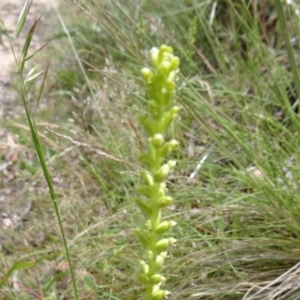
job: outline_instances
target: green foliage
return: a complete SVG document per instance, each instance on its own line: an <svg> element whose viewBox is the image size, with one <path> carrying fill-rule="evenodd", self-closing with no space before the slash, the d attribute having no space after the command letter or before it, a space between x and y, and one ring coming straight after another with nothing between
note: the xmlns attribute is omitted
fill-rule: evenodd
<svg viewBox="0 0 300 300"><path fill-rule="evenodd" d="M290 299L286 287L298 276L293 267L299 260L299 121L290 104L297 99L297 73L299 57L295 47L299 20L296 12L297 4L281 4L284 20L280 23L272 1L209 0L201 1L107 1L78 0L75 4L65 4L49 17L45 13L42 25L37 23L34 33L49 22L49 27L39 35L51 40L44 55L52 57L48 81L44 83L45 97L38 98L47 68L36 68L36 60L44 61L44 57L30 48L25 56L31 60L24 65L24 82L31 99L40 104L39 110L32 109L33 120L44 154L45 163L51 172L71 256L80 299L141 299L141 291L133 285L134 262L139 260L140 268L138 277L143 286L152 288L151 299L160 299L167 293L161 283L165 282L172 299L215 299L250 300L253 294L258 299L273 299L279 297ZM16 229L0 230L1 257L0 280L6 276L0 294L9 299L44 299L73 298L74 292L68 269L61 269L59 265L67 265L59 227L53 215L53 208L31 143L30 130L22 114L18 120L6 118L17 106L14 100L4 104L4 120L0 119L1 128L9 128L14 135L16 144L12 149L21 149L16 163L8 167L14 170L15 182L7 182L7 173L1 173L1 195L16 188L17 183L25 183L24 190L11 201L15 207L22 208L19 201L30 198L33 208L20 222ZM144 72L146 95L140 88L140 79L136 75L145 60L146 49L163 43L172 45L181 59L181 77L176 83L176 92L181 112L167 105L172 97L167 92L155 102L157 96L151 80L158 74L155 65ZM36 263L31 268L8 272L25 253ZM19 281L27 292L20 294L13 289L11 277L18 276ZM141 244L147 249L155 233L158 237L151 250L136 258ZM0 141L1 165L7 155L1 153L6 147L6 139ZM153 186L161 186L155 199L156 207L152 207ZM169 247L174 241L172 237L181 237L177 247ZM144 168L141 173L135 163L137 156ZM55 253L55 257L42 258L40 253ZM141 130L135 122L138 118L143 125ZM30 99L26 103L29 109L34 105ZM268 281L270 289L260 289ZM294 51L286 51L289 42ZM172 121L175 116L178 121L175 128ZM166 91L174 87L169 81ZM141 185L133 187L139 177ZM290 277L281 276L288 270ZM139 155L146 145L148 150ZM130 228L135 228L136 237ZM30 45L36 41L28 39Z"/></svg>

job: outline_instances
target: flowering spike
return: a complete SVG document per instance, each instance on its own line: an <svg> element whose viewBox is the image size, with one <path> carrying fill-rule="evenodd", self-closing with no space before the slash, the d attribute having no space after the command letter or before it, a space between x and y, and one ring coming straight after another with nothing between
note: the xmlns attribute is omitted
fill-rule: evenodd
<svg viewBox="0 0 300 300"><path fill-rule="evenodd" d="M140 118L140 122L147 136L148 142L148 151L141 156L140 160L143 164L145 168L140 175L143 185L137 188L138 192L147 198L146 200L141 199L137 199L136 202L142 212L146 215L147 219L142 229L133 229L145 250L144 259L140 263L142 272L138 276L140 282L145 285L146 295L146 300L159 300L164 298L170 293L159 288L165 281L165 277L157 273L162 268L167 254L166 249L176 241L174 238L169 238L161 239L161 235L165 233L177 224L173 221L161 221L161 212L163 208L171 204L173 201L172 197L166 195L167 190L166 185L166 181L170 173L177 163L171 160L167 162L163 161L169 152L174 149L180 144L175 140L166 140L166 134L170 125L177 116L179 111L179 107L174 105L174 98L176 87L176 79L180 62L179 58L173 55L173 48L166 45L162 45L158 48L154 46L150 51L150 56L153 66L153 70L144 67L141 71L147 93L148 99L146 107L146 111Z"/></svg>

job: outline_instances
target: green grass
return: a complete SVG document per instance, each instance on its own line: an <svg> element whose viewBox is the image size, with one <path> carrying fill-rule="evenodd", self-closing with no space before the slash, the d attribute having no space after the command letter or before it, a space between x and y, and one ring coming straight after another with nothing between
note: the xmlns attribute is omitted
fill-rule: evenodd
<svg viewBox="0 0 300 300"><path fill-rule="evenodd" d="M243 1L131 1L78 1L79 5L63 5L43 22L52 24L46 38L52 41L31 63L52 57L43 96L35 110L41 80L30 86L28 93L33 99L30 103L33 126L38 132L43 159L52 179L54 191L78 292L78 299L142 299L142 291L135 279L138 268L137 261L141 249L131 229L143 221L134 204L139 167L137 156L146 145L143 133L138 124L138 117L143 108L145 97L139 72L142 66L148 65L146 51L163 43L172 46L181 60L181 74L178 84L177 101L182 109L180 117L169 134L181 142L181 149L174 155L178 165L169 180L169 191L175 200L174 206L164 213L179 224L171 232L179 241L171 250L163 271L167 278L166 289L173 291L168 299L244 299L298 299L296 294L274 298L265 293L254 298L250 296L297 264L300 256L299 147L299 115L291 110L287 90L299 89L296 77L298 66L297 45L291 45L294 52L288 51L287 42L296 35L299 21L292 6L281 4L285 18L274 26L274 32L263 32L267 27L260 23L257 14L268 9L251 10ZM14 175L14 180L0 179L1 191L14 190L4 212L18 213L29 202L32 207L30 212L18 220L16 227L0 230L1 247L0 288L0 299L75 299L74 292L61 233L40 164L36 157L25 115L19 115L7 121L0 120L0 125L7 128L17 144L18 158L8 171ZM275 44L270 43L275 33L278 37ZM12 274L8 271L14 266L18 270ZM5 274L10 276L4 283Z"/></svg>

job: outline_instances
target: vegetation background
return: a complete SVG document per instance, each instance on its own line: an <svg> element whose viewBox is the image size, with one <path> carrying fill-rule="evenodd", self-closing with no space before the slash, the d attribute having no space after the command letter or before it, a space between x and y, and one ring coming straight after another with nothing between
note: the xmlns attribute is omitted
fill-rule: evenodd
<svg viewBox="0 0 300 300"><path fill-rule="evenodd" d="M290 1L219 0L149 1L80 0L62 3L44 14L35 31L39 46L48 41L47 46L28 62L26 71L39 64L39 70L48 69L43 95L39 100L39 88L43 83L42 76L27 84L26 101L39 136L46 164L52 179L57 201L51 200L40 162L37 157L24 110L19 79L14 74L1 86L0 151L0 298L8 299L142 299L142 292L135 280L138 256L141 250L131 229L144 221L134 204L139 168L137 157L146 144L138 122L146 97L139 72L142 66L148 65L147 52L151 47L163 44L171 45L181 60L181 75L178 83L177 102L182 108L180 118L169 134L181 142L181 148L174 156L179 165L168 181L169 190L176 203L165 213L178 223L171 233L179 241L171 251L163 272L167 278L166 289L173 291L168 299L243 300L300 299L299 266L300 251L299 146L299 132L298 97L300 89L298 70L299 3ZM22 44L34 19L28 17L18 41ZM67 257L57 216L60 216L69 252ZM68 256L72 264L77 290L70 276ZM2 40L6 42L6 32L2 26ZM29 53L37 50L32 43Z"/></svg>

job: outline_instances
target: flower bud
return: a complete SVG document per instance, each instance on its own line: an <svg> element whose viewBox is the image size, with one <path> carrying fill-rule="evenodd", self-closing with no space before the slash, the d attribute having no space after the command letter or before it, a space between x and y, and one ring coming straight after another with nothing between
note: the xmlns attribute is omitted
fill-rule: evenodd
<svg viewBox="0 0 300 300"><path fill-rule="evenodd" d="M163 43L160 47L159 51L160 49L160 52L164 53L162 52L165 52L171 54L173 53L173 48L164 44Z"/></svg>
<svg viewBox="0 0 300 300"><path fill-rule="evenodd" d="M149 267L146 263L145 261L140 260L139 263L141 267L142 271L144 274L148 274L149 272Z"/></svg>
<svg viewBox="0 0 300 300"><path fill-rule="evenodd" d="M170 196L161 196L163 197L159 198L157 203L160 209L161 208L166 207L173 203L173 198Z"/></svg>
<svg viewBox="0 0 300 300"><path fill-rule="evenodd" d="M166 251L169 245L171 245L175 243L176 241L176 239L172 238L165 238L167 239L163 239L157 242L155 246L155 250L160 253L161 252Z"/></svg>
<svg viewBox="0 0 300 300"><path fill-rule="evenodd" d="M158 234L162 234L166 232L171 228L177 224L175 221L165 221L161 223L155 228L155 232Z"/></svg>
<svg viewBox="0 0 300 300"><path fill-rule="evenodd" d="M178 114L178 113L180 110L181 109L177 106L173 106L170 110L171 114L172 114L173 118L176 118Z"/></svg>
<svg viewBox="0 0 300 300"><path fill-rule="evenodd" d="M155 134L151 139L150 137L149 142L150 140L154 148L158 149L159 148L163 145L164 141L164 138L162 134Z"/></svg>
<svg viewBox="0 0 300 300"><path fill-rule="evenodd" d="M169 127L173 120L177 117L179 109L179 107L177 106L173 106L169 111L164 113L163 119L161 123L161 128L163 128L165 130Z"/></svg>
<svg viewBox="0 0 300 300"><path fill-rule="evenodd" d="M170 172L170 166L167 164L163 164L165 165L162 165L158 171L154 175L154 181L158 183L160 183L164 181L165 181L165 180L168 176Z"/></svg>
<svg viewBox="0 0 300 300"><path fill-rule="evenodd" d="M149 280L151 284L161 284L159 283L163 284L166 280L166 278L160 274L156 274L152 276L151 276L150 280Z"/></svg>
<svg viewBox="0 0 300 300"><path fill-rule="evenodd" d="M167 155L169 151L170 151L178 147L179 146L179 142L173 139L174 140L171 140L163 145L160 151L160 155L163 157Z"/></svg>
<svg viewBox="0 0 300 300"><path fill-rule="evenodd" d="M157 67L158 62L159 63L158 59L159 59L158 57L159 53L159 49L157 47L153 47L150 51L150 55L152 60L152 63L154 67Z"/></svg>
<svg viewBox="0 0 300 300"><path fill-rule="evenodd" d="M146 68L142 68L141 73L144 79L147 84L151 83L151 82L153 75L153 74L150 69L145 67Z"/></svg>
<svg viewBox="0 0 300 300"><path fill-rule="evenodd" d="M166 188L166 184L165 182L161 182L159 188L158 193L157 197L158 195L158 198L163 197L165 194Z"/></svg>
<svg viewBox="0 0 300 300"><path fill-rule="evenodd" d="M147 186L153 186L154 182L152 175L148 172L146 171L142 171L141 173L141 177Z"/></svg>
<svg viewBox="0 0 300 300"><path fill-rule="evenodd" d="M161 223L161 210L159 210L157 214L156 222L154 227L155 227L159 224Z"/></svg>
<svg viewBox="0 0 300 300"><path fill-rule="evenodd" d="M162 255L158 255L156 258L155 262L154 267L155 272L159 271L163 265L164 263L164 257L166 256Z"/></svg>
<svg viewBox="0 0 300 300"><path fill-rule="evenodd" d="M157 69L158 73L164 76L166 76L169 72L171 68L171 63L169 61L163 60L165 61L162 61L160 65L159 65Z"/></svg>
<svg viewBox="0 0 300 300"><path fill-rule="evenodd" d="M153 100L149 100L148 103L147 108L149 112L150 113L154 116L156 116L158 112L158 106L157 102Z"/></svg>
<svg viewBox="0 0 300 300"><path fill-rule="evenodd" d="M176 77L177 72L175 71L171 71L168 76L167 81L168 82L174 82Z"/></svg>
<svg viewBox="0 0 300 300"><path fill-rule="evenodd" d="M176 165L176 161L175 160L171 160L167 162L167 164L170 168L171 169L175 167Z"/></svg>
<svg viewBox="0 0 300 300"><path fill-rule="evenodd" d="M153 292L152 295L152 300L160 300L167 297L170 293L169 291L163 290L157 290Z"/></svg>
<svg viewBox="0 0 300 300"><path fill-rule="evenodd" d="M174 70L178 69L178 68L180 64L180 59L176 56L172 56L171 61L172 69Z"/></svg>

